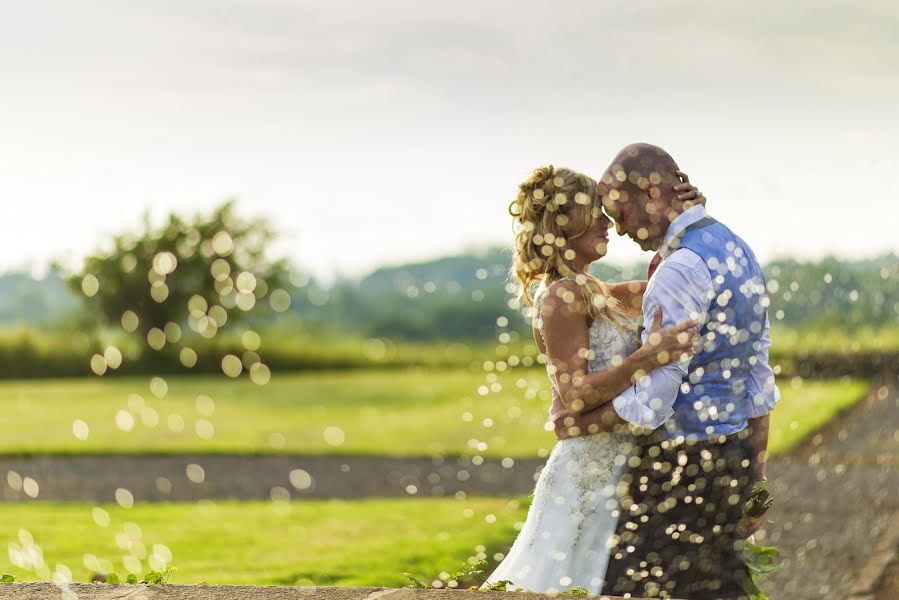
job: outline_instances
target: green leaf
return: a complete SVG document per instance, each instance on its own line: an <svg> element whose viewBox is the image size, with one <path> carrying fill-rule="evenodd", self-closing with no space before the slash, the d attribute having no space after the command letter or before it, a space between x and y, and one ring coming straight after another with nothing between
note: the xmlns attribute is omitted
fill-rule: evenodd
<svg viewBox="0 0 899 600"><path fill-rule="evenodd" d="M559 592L559 595L589 595L590 591L583 587L577 586L565 591Z"/></svg>
<svg viewBox="0 0 899 600"><path fill-rule="evenodd" d="M509 580L500 580L484 588L483 587L483 591L508 591L508 586L512 584L513 582Z"/></svg>
<svg viewBox="0 0 899 600"><path fill-rule="evenodd" d="M157 571L152 571L145 574L144 579L145 583L152 584L157 584L161 582L162 576L161 572Z"/></svg>
<svg viewBox="0 0 899 600"><path fill-rule="evenodd" d="M16 578L14 575L8 574L3 574L0 578L0 583L9 583L14 582Z"/></svg>
<svg viewBox="0 0 899 600"><path fill-rule="evenodd" d="M106 574L106 583L111 584L119 584L120 582L119 576L114 572L113 572Z"/></svg>
<svg viewBox="0 0 899 600"><path fill-rule="evenodd" d="M161 571L151 571L146 574L142 583L153 584L165 584L172 573L177 571L177 567L169 566Z"/></svg>
<svg viewBox="0 0 899 600"><path fill-rule="evenodd" d="M757 580L781 568L782 564L777 562L780 556L780 551L774 546L759 546L748 542L744 545L742 555L749 574L744 575L743 588L750 596L750 600L769 600L766 594L758 588Z"/></svg>
<svg viewBox="0 0 899 600"><path fill-rule="evenodd" d="M783 565L777 562L780 556L780 552L776 547L770 546L759 546L750 543L746 543L743 550L743 560L747 567L753 574L760 575L766 575L781 568Z"/></svg>
<svg viewBox="0 0 899 600"><path fill-rule="evenodd" d="M489 563L485 560L481 560L473 565L466 563L461 564L458 571L450 574L448 580L454 580L460 583L465 583L472 580L482 578L486 574L484 570L479 568L487 565Z"/></svg>
<svg viewBox="0 0 899 600"><path fill-rule="evenodd" d="M744 591L748 594L751 600L769 600L768 596L763 591L759 589L752 577L748 575L744 575L744 579L741 583Z"/></svg>
<svg viewBox="0 0 899 600"><path fill-rule="evenodd" d="M426 588L430 588L431 586L426 585L410 573L404 571L403 575L410 580L410 583L403 587L409 588L422 589Z"/></svg>
<svg viewBox="0 0 899 600"><path fill-rule="evenodd" d="M744 554L756 557L765 557L773 559L780 558L780 550L773 546L762 546L747 542L744 546Z"/></svg>
<svg viewBox="0 0 899 600"><path fill-rule="evenodd" d="M138 580L137 576L133 573L129 573L129 574L126 579L126 583L131 584L137 584Z"/></svg>

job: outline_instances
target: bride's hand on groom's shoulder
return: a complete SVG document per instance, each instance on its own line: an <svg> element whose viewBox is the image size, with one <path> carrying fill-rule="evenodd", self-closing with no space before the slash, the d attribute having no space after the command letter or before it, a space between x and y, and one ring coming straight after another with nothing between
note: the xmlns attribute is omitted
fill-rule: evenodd
<svg viewBox="0 0 899 600"><path fill-rule="evenodd" d="M662 328L662 307L657 307L647 341L638 352L642 352L645 361L646 371L690 357L694 353L699 330L699 323L692 319L666 328Z"/></svg>

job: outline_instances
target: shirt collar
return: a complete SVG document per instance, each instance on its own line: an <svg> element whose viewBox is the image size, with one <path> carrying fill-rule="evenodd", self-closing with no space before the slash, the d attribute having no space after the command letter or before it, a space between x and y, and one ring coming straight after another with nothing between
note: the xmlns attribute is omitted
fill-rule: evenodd
<svg viewBox="0 0 899 600"><path fill-rule="evenodd" d="M675 238L688 227L693 224L708 216L704 206L702 205L697 205L688 209L676 217L670 224L667 230L661 246L659 252L662 257L666 257L672 253L676 248L671 248L671 245Z"/></svg>

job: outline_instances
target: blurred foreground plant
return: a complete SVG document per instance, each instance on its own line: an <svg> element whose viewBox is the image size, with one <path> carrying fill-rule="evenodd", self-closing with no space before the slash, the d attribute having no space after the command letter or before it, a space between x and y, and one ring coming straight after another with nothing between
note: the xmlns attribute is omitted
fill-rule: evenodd
<svg viewBox="0 0 899 600"><path fill-rule="evenodd" d="M143 579L139 581L136 574L130 573L125 580L124 584L149 584L154 585L167 583L169 578L177 569L177 567L171 566L166 566L165 569L157 571L151 571L145 574ZM121 580L116 572L112 572L105 575L105 579L101 578L94 579L98 582L112 584L120 584Z"/></svg>
<svg viewBox="0 0 899 600"><path fill-rule="evenodd" d="M473 564L462 562L457 571L445 575L440 577L447 587L452 589L460 587L464 584L472 583L484 577L485 574L484 567L489 563L485 560L481 560ZM403 575L411 582L404 587L408 588L431 589L433 586L422 581L421 579L410 573L404 571ZM505 591L506 585L510 584L510 581L502 581L495 584L490 589L497 591ZM477 589L478 585L471 585L469 589Z"/></svg>

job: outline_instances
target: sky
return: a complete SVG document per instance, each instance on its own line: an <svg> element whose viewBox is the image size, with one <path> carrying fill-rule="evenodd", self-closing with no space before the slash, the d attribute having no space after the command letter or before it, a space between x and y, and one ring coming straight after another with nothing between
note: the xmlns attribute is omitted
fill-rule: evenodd
<svg viewBox="0 0 899 600"><path fill-rule="evenodd" d="M275 249L325 280L360 275L380 265L400 264L511 241L510 201L531 170L542 164L566 166L597 177L620 148L636 140L664 146L707 196L709 212L744 236L762 260L780 256L857 258L899 250L899 35L899 4L892 1L781 0L682 0L455 1L439 3L404 0L306 2L278 0L0 1L0 217L0 270L27 268L39 273L54 258L73 265L116 232L137 228L146 209L157 222L171 210L193 215L234 196L241 215L269 217L282 235ZM631 241L613 238L607 260L620 262L646 257Z"/></svg>

